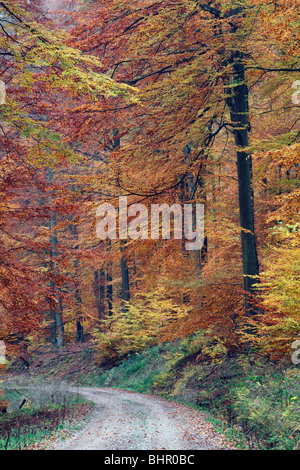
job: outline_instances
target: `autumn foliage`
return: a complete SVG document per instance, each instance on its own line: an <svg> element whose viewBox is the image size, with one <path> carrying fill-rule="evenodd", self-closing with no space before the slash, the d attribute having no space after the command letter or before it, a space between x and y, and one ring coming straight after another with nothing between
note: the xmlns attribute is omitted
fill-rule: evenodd
<svg viewBox="0 0 300 470"><path fill-rule="evenodd" d="M255 0L212 2L185 0L170 2L108 0L44 2L23 2L19 0L0 2L0 23L1 79L6 83L7 101L0 108L0 213L1 245L0 339L8 343L11 355L44 341L60 347L66 341L92 339L101 360L117 360L158 342L183 338L200 331L230 354L245 350L250 345L277 360L288 355L292 343L299 335L299 166L300 162L299 101L292 99L293 84L299 77L299 2L259 2ZM201 250L186 251L181 240L107 240L98 240L96 233L96 208L104 202L118 206L118 196L128 196L129 204L203 204L205 209L205 242ZM247 181L249 194L242 194ZM246 255L251 244L252 255Z"/></svg>

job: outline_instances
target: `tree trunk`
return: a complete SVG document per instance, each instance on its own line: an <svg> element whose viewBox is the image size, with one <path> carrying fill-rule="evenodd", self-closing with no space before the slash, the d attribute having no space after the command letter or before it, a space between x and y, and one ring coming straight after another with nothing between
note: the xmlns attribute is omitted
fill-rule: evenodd
<svg viewBox="0 0 300 470"><path fill-rule="evenodd" d="M107 269L106 273L107 289L106 293L108 308L108 315L111 316L112 316L113 312L113 286L111 285L112 279L112 277L110 271L110 266L108 266Z"/></svg>
<svg viewBox="0 0 300 470"><path fill-rule="evenodd" d="M232 56L231 61L233 72L233 85L230 97L228 101L231 112L231 119L234 124L234 131L235 141L237 148L237 160L239 203L240 220L241 230L241 238L245 300L245 308L246 316L252 316L258 312L251 301L255 292L254 284L258 283L259 267L256 244L256 239L254 225L254 200L252 184L252 161L251 156L247 150L249 142L248 135L249 131L248 112L248 92L245 80L245 74L243 58L243 54L239 52L235 52Z"/></svg>
<svg viewBox="0 0 300 470"><path fill-rule="evenodd" d="M109 261L106 267L106 293L107 305L108 315L111 316L113 315L113 287L111 283L112 281L112 265ZM111 246L111 241L109 238L107 241L107 248L110 252Z"/></svg>
<svg viewBox="0 0 300 470"><path fill-rule="evenodd" d="M50 283L50 287L53 299L50 305L50 316L51 320L50 333L50 340L52 344L56 344L57 347L61 347L63 343L64 328L63 319L63 308L62 299L60 291L56 289L54 282L51 279ZM57 237L55 230L56 224L56 216L54 212L51 217L49 222L50 236L50 240L51 245L50 252L50 269L53 274L57 273L57 268L55 260L56 257L57 245L58 242ZM56 303L54 300L56 298Z"/></svg>
<svg viewBox="0 0 300 470"><path fill-rule="evenodd" d="M80 291L80 261L78 257L75 257L74 264L76 283L74 295L75 296L76 310L76 342L83 342L84 338L82 322L82 301ZM77 252L79 246L78 243L78 235L76 225L72 223L71 228L71 233L72 233L75 245L74 247Z"/></svg>
<svg viewBox="0 0 300 470"><path fill-rule="evenodd" d="M125 246L126 242L121 241L121 243L120 250L122 254L121 259L121 278L122 282L121 291L122 306L122 310L125 311L127 310L127 302L129 302L130 298L129 272L127 262L124 252L125 252Z"/></svg>
<svg viewBox="0 0 300 470"><path fill-rule="evenodd" d="M54 346L56 343L56 323L55 308L51 299L49 303L49 305L50 327L50 341ZM50 292L52 297L54 298L54 284L52 280L50 280Z"/></svg>
<svg viewBox="0 0 300 470"><path fill-rule="evenodd" d="M60 290L57 291L56 287L53 281L54 280L50 280L50 288L53 299L50 303L50 317L51 321L50 330L50 340L52 344L56 344L57 347L61 347L63 344L64 331L63 316L63 305ZM49 228L50 234L49 241L51 245L50 250L50 270L53 274L57 274L57 267L55 259L56 259L58 239L57 240L56 225L56 213L52 210L51 216L49 220ZM50 185L52 181L52 171L49 167L48 172L48 181Z"/></svg>
<svg viewBox="0 0 300 470"><path fill-rule="evenodd" d="M105 297L105 274L101 268L100 270L96 270L94 273L94 291L96 299L97 312L99 321L101 321L105 316L105 301L104 303Z"/></svg>
<svg viewBox="0 0 300 470"><path fill-rule="evenodd" d="M64 336L63 312L63 309L62 298L60 294L59 293L58 304L56 307L56 346L59 348L63 346Z"/></svg>
<svg viewBox="0 0 300 470"><path fill-rule="evenodd" d="M75 293L75 297L77 309L76 329L76 341L79 342L83 342L84 340L84 335L82 321L82 302L80 293L78 288L76 288Z"/></svg>
<svg viewBox="0 0 300 470"><path fill-rule="evenodd" d="M121 259L121 301L122 299L121 305L122 310L125 311L127 310L127 303L130 299L129 273L126 258L124 253L126 248L126 241L119 240L121 244L120 246L120 250L122 254ZM113 149L116 149L120 147L120 143L119 132L117 129L113 129Z"/></svg>

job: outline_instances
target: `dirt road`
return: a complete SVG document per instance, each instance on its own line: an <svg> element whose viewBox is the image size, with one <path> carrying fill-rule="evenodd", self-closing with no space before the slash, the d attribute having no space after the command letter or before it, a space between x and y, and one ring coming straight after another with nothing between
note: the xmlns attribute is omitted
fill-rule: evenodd
<svg viewBox="0 0 300 470"><path fill-rule="evenodd" d="M90 422L82 430L65 441L53 444L52 450L177 450L219 450L232 448L221 435L214 432L212 425L206 422L203 414L180 404L172 403L167 400L148 395L113 389L79 388L75 390L97 404Z"/></svg>

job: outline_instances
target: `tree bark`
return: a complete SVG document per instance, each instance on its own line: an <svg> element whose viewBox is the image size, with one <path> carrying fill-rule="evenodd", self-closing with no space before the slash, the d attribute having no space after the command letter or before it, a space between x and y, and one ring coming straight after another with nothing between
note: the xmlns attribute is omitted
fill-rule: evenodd
<svg viewBox="0 0 300 470"><path fill-rule="evenodd" d="M101 321L105 316L105 305L104 301L105 297L105 274L101 268L100 270L96 270L94 273L94 291L96 299L97 312L99 321Z"/></svg>
<svg viewBox="0 0 300 470"><path fill-rule="evenodd" d="M63 346L64 338L64 332L63 313L63 309L62 298L60 294L59 295L58 300L58 304L56 308L56 346L59 348Z"/></svg>
<svg viewBox="0 0 300 470"><path fill-rule="evenodd" d="M61 294L59 291L57 293L56 287L53 281L54 280L50 280L50 289L53 299L50 303L50 317L51 321L50 330L50 339L51 343L56 345L57 347L61 347L63 344L64 335L63 312L63 306ZM56 230L56 213L52 211L49 221L49 228L50 234L49 241L51 245L49 252L50 256L50 270L53 274L57 274L57 267L55 259L56 257L58 240ZM52 181L52 171L49 167L48 174L48 179L50 185ZM56 299L56 302L53 300Z"/></svg>
<svg viewBox="0 0 300 470"><path fill-rule="evenodd" d="M125 253L124 255L126 249L125 246L126 242L120 241L121 243L120 250L122 254L121 259L121 278L122 282L121 291L122 306L122 310L125 311L127 310L127 302L129 302L130 298L130 291L129 276L129 272L126 258Z"/></svg>
<svg viewBox="0 0 300 470"><path fill-rule="evenodd" d="M257 313L257 311L251 300L255 294L255 289L254 285L259 282L259 266L257 252L254 222L254 198L252 184L252 161L251 156L247 150L249 144L248 99L248 92L245 80L244 58L242 52L235 52L231 58L233 85L230 89L232 94L228 100L231 113L231 119L234 124L234 131L235 141L237 148L237 162L238 180L239 206L241 233L242 261L243 261L243 274L245 297L245 310L246 316L251 316Z"/></svg>
<svg viewBox="0 0 300 470"><path fill-rule="evenodd" d="M50 287L53 297L53 301L56 297L57 302L51 302L50 307L50 316L51 320L50 333L50 340L52 344L56 344L57 347L61 347L63 344L64 327L63 320L63 308L62 299L60 291L55 288L54 282L50 279ZM57 246L57 236L55 231L56 221L56 216L57 215L53 214L50 219L49 224L49 228L52 233L50 235L50 241L51 245L50 252L50 269L54 275L57 271L57 268L55 260L56 256Z"/></svg>
<svg viewBox="0 0 300 470"><path fill-rule="evenodd" d="M53 301L51 299L50 301L49 311L50 323L50 340L51 344L55 345L56 343L56 324L55 309L53 305ZM50 280L50 292L52 297L54 297L54 284L52 280Z"/></svg>
<svg viewBox="0 0 300 470"><path fill-rule="evenodd" d="M106 289L107 289L106 293L108 309L108 315L111 316L113 315L113 287L111 283L112 282L112 278L110 270L110 266L107 267L106 276L107 285Z"/></svg>
<svg viewBox="0 0 300 470"><path fill-rule="evenodd" d="M75 257L74 264L76 283L74 295L75 296L76 312L76 342L84 342L84 335L82 321L82 301L80 291L80 261L78 257ZM75 251L77 251L79 246L78 243L78 234L76 225L72 223L71 228L71 233L72 233L75 245Z"/></svg>
<svg viewBox="0 0 300 470"><path fill-rule="evenodd" d="M125 311L127 310L127 302L129 302L130 298L129 272L126 258L125 254L126 246L126 241L119 240L121 244L120 246L120 250L122 254L121 259L121 301L122 299L121 306L122 310ZM113 149L116 149L120 147L120 142L119 133L117 129L113 129Z"/></svg>

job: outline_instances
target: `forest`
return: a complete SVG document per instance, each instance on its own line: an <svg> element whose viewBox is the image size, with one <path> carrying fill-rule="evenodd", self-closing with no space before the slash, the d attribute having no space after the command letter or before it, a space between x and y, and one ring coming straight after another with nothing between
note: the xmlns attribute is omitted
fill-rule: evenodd
<svg viewBox="0 0 300 470"><path fill-rule="evenodd" d="M112 368L164 345L184 341L197 364L221 364L233 358L255 356L269 366L285 364L296 378L300 356L300 250L299 238L300 162L300 1L268 0L130 0L0 0L0 240L0 337L9 364L21 357L27 363L36 349L50 347L58 353L69 344L90 345L100 367ZM188 230L176 225L178 217L190 222ZM199 233L201 219L201 244L191 242ZM143 211L150 215L146 226Z"/></svg>

